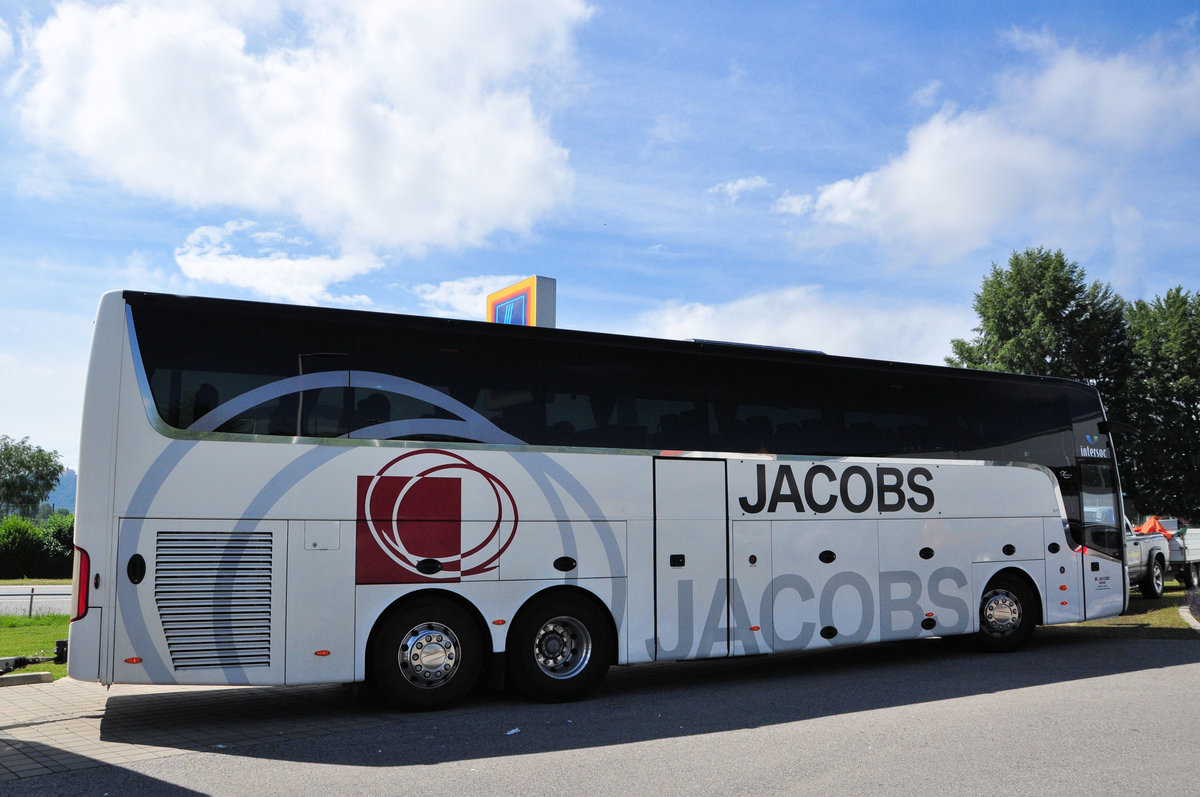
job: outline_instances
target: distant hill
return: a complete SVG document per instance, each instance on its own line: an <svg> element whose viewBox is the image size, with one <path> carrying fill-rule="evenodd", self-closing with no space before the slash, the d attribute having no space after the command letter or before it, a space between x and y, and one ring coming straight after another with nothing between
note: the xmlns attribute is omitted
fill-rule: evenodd
<svg viewBox="0 0 1200 797"><path fill-rule="evenodd" d="M57 509L66 509L73 513L75 506L77 479L77 472L67 467L62 474L57 486L50 494L46 500Z"/></svg>

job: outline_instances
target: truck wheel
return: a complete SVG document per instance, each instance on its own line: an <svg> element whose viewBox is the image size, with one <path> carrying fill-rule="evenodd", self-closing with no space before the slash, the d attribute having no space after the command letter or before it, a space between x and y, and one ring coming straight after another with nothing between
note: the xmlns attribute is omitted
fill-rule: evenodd
<svg viewBox="0 0 1200 797"><path fill-rule="evenodd" d="M1161 558L1156 556L1152 562L1139 586L1142 596L1146 598L1155 599L1161 598L1164 590L1164 566Z"/></svg>
<svg viewBox="0 0 1200 797"><path fill-rule="evenodd" d="M1200 588L1200 563L1196 563L1186 567L1185 585L1190 589L1196 589Z"/></svg>
<svg viewBox="0 0 1200 797"><path fill-rule="evenodd" d="M982 597L979 610L980 630L977 636L979 646L987 652L1008 652L1020 647L1033 635L1036 613L1033 593L1021 580L1010 576L1001 576L991 582Z"/></svg>
<svg viewBox="0 0 1200 797"><path fill-rule="evenodd" d="M611 628L607 617L596 604L574 595L561 593L550 593L534 599L520 611L507 638L507 671L517 689L532 698L544 702L563 702L580 698L599 685L606 673L614 650Z"/></svg>
<svg viewBox="0 0 1200 797"><path fill-rule="evenodd" d="M471 690L481 671L485 653L482 636L475 621L464 609L449 601L423 597L383 618L377 630L370 661L370 680L388 703L400 709L421 711L445 707L461 699Z"/></svg>

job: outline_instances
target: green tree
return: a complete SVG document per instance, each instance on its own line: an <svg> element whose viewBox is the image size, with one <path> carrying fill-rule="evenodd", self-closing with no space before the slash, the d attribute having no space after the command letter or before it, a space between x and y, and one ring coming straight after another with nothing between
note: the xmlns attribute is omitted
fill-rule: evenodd
<svg viewBox="0 0 1200 797"><path fill-rule="evenodd" d="M1139 432L1123 436L1121 442L1126 461L1124 468L1128 491L1136 495L1140 510L1200 521L1200 296L1176 287L1151 302L1139 300L1126 307L1132 345L1132 371L1129 384L1127 417Z"/></svg>
<svg viewBox="0 0 1200 797"><path fill-rule="evenodd" d="M974 340L953 339L951 343L953 354L945 360L950 366L1070 378L1097 386L1112 410L1113 404L1123 408L1125 383L1129 365L1129 347L1123 300L1105 283L1086 284L1084 268L1066 259L1061 250L1031 248L1019 253L1014 251L1005 269L994 264L972 303L980 321Z"/></svg>
<svg viewBox="0 0 1200 797"><path fill-rule="evenodd" d="M29 517L34 516L40 503L44 501L57 484L63 470L59 454L31 445L27 437L19 441L0 434L0 514L18 514Z"/></svg>

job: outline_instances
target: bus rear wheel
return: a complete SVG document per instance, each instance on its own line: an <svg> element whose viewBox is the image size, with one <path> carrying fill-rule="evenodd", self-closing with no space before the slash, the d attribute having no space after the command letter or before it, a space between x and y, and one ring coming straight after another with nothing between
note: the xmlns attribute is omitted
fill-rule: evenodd
<svg viewBox="0 0 1200 797"><path fill-rule="evenodd" d="M982 597L979 610L980 630L978 636L979 645L983 650L991 652L1005 652L1018 649L1033 635L1036 623L1034 596L1031 590L1017 578L1003 576L991 582Z"/></svg>
<svg viewBox="0 0 1200 797"><path fill-rule="evenodd" d="M523 608L514 622L507 643L507 671L515 687L530 698L544 702L563 702L578 699L591 691L603 680L613 655L614 645L609 622L603 611L590 601L572 594L551 593L535 598Z"/></svg>
<svg viewBox="0 0 1200 797"><path fill-rule="evenodd" d="M372 652L370 676L373 685L389 704L401 709L421 711L445 707L463 698L473 687L481 671L484 655L482 636L475 621L464 609L449 601L428 598L415 601L386 616L377 630Z"/></svg>

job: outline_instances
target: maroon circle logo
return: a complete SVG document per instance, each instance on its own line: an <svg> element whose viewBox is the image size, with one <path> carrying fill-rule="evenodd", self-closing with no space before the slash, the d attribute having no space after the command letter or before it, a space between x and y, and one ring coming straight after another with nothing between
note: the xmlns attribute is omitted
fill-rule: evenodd
<svg viewBox="0 0 1200 797"><path fill-rule="evenodd" d="M421 449L393 458L376 475L358 477L359 529L357 583L393 583L411 581L452 581L494 570L501 555L512 543L518 524L518 513L512 493L497 477L459 455L445 451ZM469 504L468 515L464 520L464 504ZM438 564L430 568L430 560Z"/></svg>

